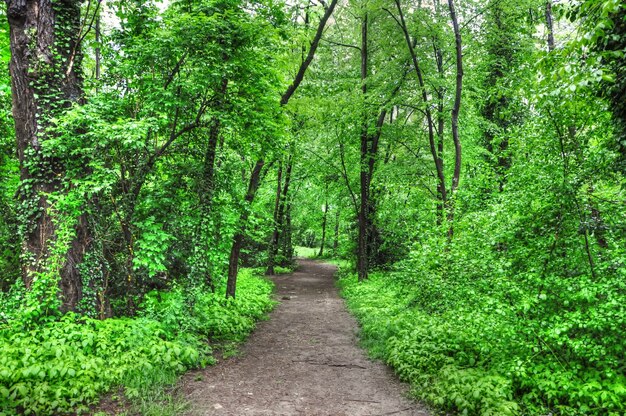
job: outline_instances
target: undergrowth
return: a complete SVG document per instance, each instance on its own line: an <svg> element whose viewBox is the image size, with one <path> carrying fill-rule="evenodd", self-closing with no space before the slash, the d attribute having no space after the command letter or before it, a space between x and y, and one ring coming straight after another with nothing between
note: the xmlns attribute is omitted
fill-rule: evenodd
<svg viewBox="0 0 626 416"><path fill-rule="evenodd" d="M205 366L214 362L210 342L241 342L254 329L256 321L264 317L274 304L271 299L272 285L269 281L257 277L249 270L242 270L239 276L237 299L224 299L223 289L212 293L206 291L177 288L167 292L152 292L145 298L138 316L134 318L116 318L101 321L68 314L58 319L30 327L17 320L7 320L0 331L0 416L7 416L16 414L45 415L87 412L90 405L97 403L101 395L121 385L126 397L138 406L142 414L159 414L160 410L150 410L157 401L149 398L152 385L164 386L173 383L179 374L190 368ZM182 406L173 401L164 406Z"/></svg>
<svg viewBox="0 0 626 416"><path fill-rule="evenodd" d="M496 416L519 415L623 415L626 410L626 379L624 371L623 339L612 337L620 332L619 321L608 321L605 314L608 304L585 302L584 308L553 309L536 304L549 302L549 298L524 293L510 281L495 278L469 281L462 281L430 274L419 276L412 272L399 270L391 273L373 273L367 281L359 283L354 274L344 273L339 283L350 309L360 322L362 342L372 356L381 359L391 366L401 379L410 383L414 396L443 411L471 415ZM576 327L567 328L557 322L569 322ZM566 315L578 313L578 320Z"/></svg>

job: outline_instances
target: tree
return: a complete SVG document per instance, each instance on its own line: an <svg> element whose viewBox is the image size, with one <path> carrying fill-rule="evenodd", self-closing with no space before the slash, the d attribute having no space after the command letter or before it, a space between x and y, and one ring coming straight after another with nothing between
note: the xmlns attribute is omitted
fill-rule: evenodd
<svg viewBox="0 0 626 416"><path fill-rule="evenodd" d="M72 218L63 220L49 195L56 193L67 194L68 190L61 179L65 171L63 155L50 152L45 145L54 136L53 118L60 115L71 106L83 102L81 41L86 29L86 22L81 22L80 1L48 2L50 1L7 1L7 13L11 34L11 59L10 68L17 149L20 166L20 230L22 241L22 263L24 284L28 290L47 290L47 296L56 291L57 275L61 296L62 310L74 310L82 296L82 282L78 267L82 260L90 240L86 219L81 213L71 212Z"/></svg>
<svg viewBox="0 0 626 416"><path fill-rule="evenodd" d="M248 217L247 210L254 199L257 190L260 184L260 178L263 166L266 164L263 156L257 160L251 173L245 198L244 209L240 217L240 229L234 236L229 259L228 280L226 297L235 297L239 258L247 221ZM320 20L314 37L311 43L306 57L301 63L292 83L287 88L280 98L280 105L285 107L301 83L307 70L313 59L326 24L330 18L337 3L337 0L332 0L325 10L324 14Z"/></svg>

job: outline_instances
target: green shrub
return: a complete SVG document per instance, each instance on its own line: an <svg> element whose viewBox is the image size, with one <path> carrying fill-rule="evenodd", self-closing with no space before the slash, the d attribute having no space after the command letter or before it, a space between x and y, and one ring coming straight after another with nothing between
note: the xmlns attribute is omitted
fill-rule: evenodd
<svg viewBox="0 0 626 416"><path fill-rule="evenodd" d="M253 276L250 271L244 270L240 273L237 299L225 299L222 292L208 293L197 290L185 292L181 289L160 293L154 292L146 297L140 316L136 318L118 318L101 321L68 314L58 320L42 324L29 329L19 326L18 321L10 322L0 333L0 415L7 416L16 413L44 415L86 411L89 405L96 403L100 395L116 386L124 385L126 395L131 398L138 396L146 383L159 378L158 374L175 375L188 369L214 362L206 340L242 341L254 328L255 322L274 306L271 297L272 285L269 281Z"/></svg>
<svg viewBox="0 0 626 416"><path fill-rule="evenodd" d="M402 380L410 382L414 396L440 409L471 415L611 415L623 414L626 409L626 378L623 372L623 340L609 341L602 339L602 332L611 340L617 334L622 318L614 315L620 308L611 303L596 303L581 307L560 310L549 305L551 298L547 296L533 296L520 290L512 283L492 272L493 279L467 279L470 269L456 271L466 279L454 279L428 272L418 275L406 268L386 274L373 273L367 281L359 283L354 275L344 275L339 282L350 309L360 322L362 342L372 355L382 359L391 366Z"/></svg>

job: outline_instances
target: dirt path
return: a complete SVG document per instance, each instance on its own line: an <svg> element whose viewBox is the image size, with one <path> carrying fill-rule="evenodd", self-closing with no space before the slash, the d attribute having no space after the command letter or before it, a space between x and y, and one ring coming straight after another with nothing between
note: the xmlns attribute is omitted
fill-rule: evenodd
<svg viewBox="0 0 626 416"><path fill-rule="evenodd" d="M294 275L275 276L277 297L281 302L272 313L269 321L260 323L256 331L242 348L241 355L187 376L184 384L187 397L192 404L190 415L228 415L232 416L255 415L359 416L372 415L425 416L430 415L424 408L404 398L406 389L383 364L370 361L357 345L357 324L347 311L334 285L334 266L301 259L299 269Z"/></svg>

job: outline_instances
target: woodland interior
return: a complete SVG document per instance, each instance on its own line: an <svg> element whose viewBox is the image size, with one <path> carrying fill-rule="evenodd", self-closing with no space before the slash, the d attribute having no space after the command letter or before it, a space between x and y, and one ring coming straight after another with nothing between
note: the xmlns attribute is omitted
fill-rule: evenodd
<svg viewBox="0 0 626 416"><path fill-rule="evenodd" d="M182 415L192 406L175 392L180 375L231 356L283 297L277 282L298 283L298 263L315 268L305 257L339 265L335 284L359 325L360 345L409 385L411 399L438 414L487 415L624 415L626 409L626 3L616 0L5 0L0 7L0 122L0 416L108 414L102 403L114 403L119 415Z"/></svg>

